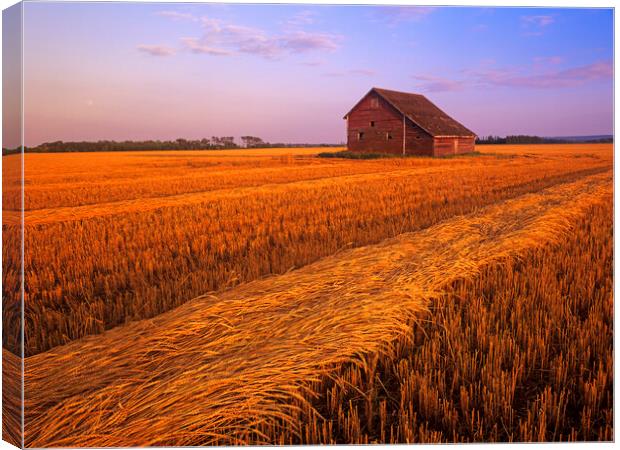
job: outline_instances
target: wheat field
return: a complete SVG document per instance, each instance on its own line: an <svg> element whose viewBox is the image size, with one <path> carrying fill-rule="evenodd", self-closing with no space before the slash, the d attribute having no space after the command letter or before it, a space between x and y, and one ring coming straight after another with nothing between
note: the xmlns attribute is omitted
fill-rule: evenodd
<svg viewBox="0 0 620 450"><path fill-rule="evenodd" d="M480 155L443 159L424 158L353 160L316 158L317 148L212 152L130 152L118 154L30 154L25 157L25 444L34 447L327 443L612 440L612 414L611 265L612 145L484 146ZM3 230L6 237L19 230L18 183L6 176ZM20 312L16 293L20 274L3 270L4 321L14 320ZM3 357L9 375L18 369L19 330L5 327ZM20 255L9 245L3 253L3 267L16 267ZM16 415L9 402L4 411L8 421ZM5 156L5 166L17 163Z"/></svg>
<svg viewBox="0 0 620 450"><path fill-rule="evenodd" d="M344 248L368 245L403 233L422 229L442 220L503 200L608 169L611 163L608 146L595 146L583 154L486 156L445 160L426 158L362 161L320 159L306 154L282 156L213 156L211 152L182 153L113 155L103 154L25 155L25 204L40 202L58 204L61 198L65 206L25 210L25 353L30 356L78 338L99 333L129 321L153 317L199 295L307 265ZM20 279L10 268L19 268L19 253L4 252L4 287L6 300L5 320L11 321L19 311L10 298ZM225 166L226 186L194 192L193 179L212 184L222 173L209 177L211 168ZM5 231L19 223L19 213L6 210L3 215ZM7 348L15 350L20 335L5 329L3 339ZM107 190L101 178L120 186L127 200L118 200L114 190ZM66 158L66 170L54 170ZM70 190L76 198L62 194ZM130 158L124 167L118 162ZM275 170L280 178L268 175ZM99 203L89 203L94 195ZM188 162L197 166L189 170Z"/></svg>

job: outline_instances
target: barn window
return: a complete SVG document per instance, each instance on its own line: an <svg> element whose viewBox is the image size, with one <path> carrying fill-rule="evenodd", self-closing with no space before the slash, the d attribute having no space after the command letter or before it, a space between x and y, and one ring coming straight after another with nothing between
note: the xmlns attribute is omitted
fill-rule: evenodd
<svg viewBox="0 0 620 450"><path fill-rule="evenodd" d="M375 122L374 121L370 121L370 127L374 127L375 126Z"/></svg>
<svg viewBox="0 0 620 450"><path fill-rule="evenodd" d="M372 97L370 103L371 107L372 108L378 108L378 98L374 97L373 99Z"/></svg>
<svg viewBox="0 0 620 450"><path fill-rule="evenodd" d="M364 132L358 132L358 140L363 140L364 136Z"/></svg>
<svg viewBox="0 0 620 450"><path fill-rule="evenodd" d="M393 137L391 132L387 132L386 134L386 138L387 140L391 140Z"/></svg>

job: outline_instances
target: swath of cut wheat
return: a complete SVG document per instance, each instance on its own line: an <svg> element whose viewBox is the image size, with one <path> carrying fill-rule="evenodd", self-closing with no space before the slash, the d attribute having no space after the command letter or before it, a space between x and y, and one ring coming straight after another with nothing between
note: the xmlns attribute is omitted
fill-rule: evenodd
<svg viewBox="0 0 620 450"><path fill-rule="evenodd" d="M451 219L422 231L402 235L379 244L346 251L278 277L251 282L216 296L197 298L168 313L57 348L26 360L27 396L26 443L33 446L93 446L180 445L241 442L241 437L270 420L287 420L291 403L287 401L336 365L353 361L365 354L376 353L406 331L407 323L427 307L427 301L440 295L447 284L459 278L473 276L485 266L506 257L516 257L528 249L551 242L570 230L571 222L611 190L610 172L496 204L471 215Z"/></svg>
<svg viewBox="0 0 620 450"><path fill-rule="evenodd" d="M280 445L315 444L424 443L592 441L613 441L613 366L613 201L610 193L591 205L582 215L571 221L571 229L550 245L530 249L523 255L486 266L477 276L452 283L441 297L430 302L428 312L418 315L407 332L380 353L368 354L361 363L342 364L311 385L301 400L292 399L291 417L286 421L270 421L259 426L258 433L249 432L240 439L249 443L261 440Z"/></svg>

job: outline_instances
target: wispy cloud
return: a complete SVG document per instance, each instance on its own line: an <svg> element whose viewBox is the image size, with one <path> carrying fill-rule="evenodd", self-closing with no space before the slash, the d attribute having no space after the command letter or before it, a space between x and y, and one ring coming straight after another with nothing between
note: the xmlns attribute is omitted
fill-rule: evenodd
<svg viewBox="0 0 620 450"><path fill-rule="evenodd" d="M273 34L263 29L239 25L208 17L202 17L201 22L204 34L199 38L184 38L183 42L184 46L195 53L200 53L218 56L239 53L250 54L269 59L276 59L287 55L319 51L332 52L338 48L342 37L334 34L319 32L309 32L300 30L288 31L278 34Z"/></svg>
<svg viewBox="0 0 620 450"><path fill-rule="evenodd" d="M187 37L181 39L182 45L193 53L200 54L204 54L216 56L226 56L232 53L228 51L223 49L214 48L204 44L201 44L197 38Z"/></svg>
<svg viewBox="0 0 620 450"><path fill-rule="evenodd" d="M303 61L298 64L305 66L312 67L320 66L325 64L325 61L321 60L314 60L310 61Z"/></svg>
<svg viewBox="0 0 620 450"><path fill-rule="evenodd" d="M560 56L540 56L534 58L534 62L543 65L541 64L556 65L560 64L563 62L563 58Z"/></svg>
<svg viewBox="0 0 620 450"><path fill-rule="evenodd" d="M339 46L339 37L334 35L322 33L314 33L299 31L275 39L283 49L286 49L292 52L299 52L299 53L317 50L335 51Z"/></svg>
<svg viewBox="0 0 620 450"><path fill-rule="evenodd" d="M296 14L292 17L286 21L286 25L292 26L294 27L306 25L310 25L315 23L317 14L315 11L308 10L304 10Z"/></svg>
<svg viewBox="0 0 620 450"><path fill-rule="evenodd" d="M434 92L457 91L462 90L467 83L461 80L451 79L428 75L413 75L412 78L418 81L417 87L426 92Z"/></svg>
<svg viewBox="0 0 620 450"><path fill-rule="evenodd" d="M477 24L472 27L471 30L475 32L483 32L488 30L488 25L484 24Z"/></svg>
<svg viewBox="0 0 620 450"><path fill-rule="evenodd" d="M376 74L375 70L365 69L351 69L347 70L341 71L336 71L326 72L322 74L322 76L329 77L342 77L354 75L368 76L372 76Z"/></svg>
<svg viewBox="0 0 620 450"><path fill-rule="evenodd" d="M154 13L156 15L168 18L173 20L180 21L198 21L197 17L190 13L184 13L176 11L159 11Z"/></svg>
<svg viewBox="0 0 620 450"><path fill-rule="evenodd" d="M571 87L582 85L588 82L593 81L611 79L613 75L613 67L611 62L606 61L591 64L563 70L547 72L542 74L522 75L512 73L492 72L483 73L479 74L479 81L489 84L503 86L536 88L541 89Z"/></svg>
<svg viewBox="0 0 620 450"><path fill-rule="evenodd" d="M436 8L419 6L383 6L374 8L375 16L392 24L396 24L402 22L416 22L424 19L434 12Z"/></svg>
<svg viewBox="0 0 620 450"><path fill-rule="evenodd" d="M162 45L155 45L141 44L137 46L138 51L145 53L152 56L157 56L161 57L166 56L171 56L175 54L175 50L169 47Z"/></svg>
<svg viewBox="0 0 620 450"><path fill-rule="evenodd" d="M418 81L417 88L427 92L438 92L455 91L475 87L488 87L493 86L502 87L538 89L553 89L574 87L593 82L611 80L613 76L613 65L611 61L600 61L595 63L566 69L532 72L532 68L503 68L483 67L477 70L470 70L462 71L459 77L447 78L431 75L415 75L411 77Z"/></svg>
<svg viewBox="0 0 620 450"><path fill-rule="evenodd" d="M544 33L544 29L555 22L555 17L548 15L530 15L526 16L521 16L521 28L523 29L522 34L524 36L540 36Z"/></svg>
<svg viewBox="0 0 620 450"><path fill-rule="evenodd" d="M521 19L523 23L527 26L532 25L538 27L545 27L554 23L555 21L554 17L549 15L531 15L527 16L522 16Z"/></svg>
<svg viewBox="0 0 620 450"><path fill-rule="evenodd" d="M376 74L377 73L373 70L367 69L351 69L349 72L349 73L357 75L371 76Z"/></svg>

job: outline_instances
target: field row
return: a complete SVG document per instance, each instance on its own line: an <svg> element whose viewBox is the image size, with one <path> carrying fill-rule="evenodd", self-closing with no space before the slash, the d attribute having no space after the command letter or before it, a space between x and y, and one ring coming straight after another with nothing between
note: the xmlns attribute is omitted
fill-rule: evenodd
<svg viewBox="0 0 620 450"><path fill-rule="evenodd" d="M465 214L483 206L607 169L581 158L572 160L485 167L473 166L464 171L445 172L430 169L413 177L368 175L302 182L298 185L275 185L243 191L243 195L215 197L210 201L142 211L27 226L25 232L25 315L26 355L32 355L83 336L99 333L127 321L153 317L205 292L215 291L310 263L344 248L368 245L402 233L421 229L458 214ZM2 274L5 297L4 319L11 320L20 316L19 303L14 295L19 286L19 273L10 270ZM6 247L3 252L4 267L18 267L19 254ZM5 345L13 351L20 335L4 330ZM7 239L17 230L5 225Z"/></svg>
<svg viewBox="0 0 620 450"><path fill-rule="evenodd" d="M171 152L63 154L52 155L30 154L25 156L25 191L24 208L30 210L69 207L170 196L275 183L285 183L342 176L434 167L443 169L522 164L544 164L561 159L573 159L572 164L590 165L598 163L609 163L607 148L594 146L592 150L581 148L580 152L554 153L550 145L543 154L525 154L521 159L501 148L502 155L490 155L467 158L441 159L424 158L390 159L351 162L340 159L322 159L306 155L303 149L289 149L300 154L244 157L240 155L214 156L214 152ZM10 177L10 167L18 162L19 155L5 157L4 203L3 210L20 210L19 177ZM520 149L512 149L516 154Z"/></svg>
<svg viewBox="0 0 620 450"><path fill-rule="evenodd" d="M400 168L393 165L372 163L354 165L332 162L318 164L316 158L307 160L295 160L290 164L278 162L266 167L238 167L230 166L218 167L218 170L206 170L193 160L187 162L191 169L166 165L160 171L147 170L128 170L123 173L124 177L105 177L107 178L77 176L75 181L64 179L58 182L33 185L26 184L25 210L30 210L87 205L145 198L153 198L198 192L245 187L259 186L263 184L280 183L377 172L379 170L396 170ZM15 204L8 203L7 209L20 210ZM14 195L17 188L11 188L6 191L9 196Z"/></svg>
<svg viewBox="0 0 620 450"><path fill-rule="evenodd" d="M119 179L131 179L135 177L164 175L181 171L190 171L194 169L219 171L228 169L270 167L278 166L285 162L301 162L305 164L324 164L325 160L319 160L314 157L322 148L293 148L289 149L267 149L224 151L162 151L116 152L36 153L24 154L26 185L38 185ZM19 185L19 175L14 169L19 163L19 155L4 157L8 165L3 165L7 180Z"/></svg>
<svg viewBox="0 0 620 450"><path fill-rule="evenodd" d="M556 348L550 341L566 344L574 337L553 327L532 309L516 309L513 317L497 318L489 314L472 318L474 329L461 323L458 314L450 313L444 324L456 334L465 325L464 337L454 334L448 345L471 344L460 360L458 346L432 355L409 356L395 339L410 333L408 323L428 308L428 299L440 298L453 281L473 278L488 266L520 256L553 242L558 243L575 231L574 224L596 205L608 205L611 197L611 172L574 181L493 205L468 216L457 217L416 233L408 233L373 246L347 250L282 276L252 282L220 294L203 296L156 318L127 325L26 359L26 445L36 446L198 445L262 441L273 442L268 430L280 433L284 442L305 431L308 441L341 438L348 442L364 442L375 423L387 424L388 395L392 391L404 401L391 400L390 407L399 414L383 432L386 440L439 440L468 435L473 440L499 438L504 431L487 427L499 417L517 440L531 432L541 437L539 412L555 414L569 403L548 401L556 388L510 394L510 387L533 377L562 377L585 361L582 354L559 354L560 361L540 352ZM330 377L338 367L344 367L329 395L346 396L360 386L349 403L327 398L336 409L335 428L314 429L319 420L295 422L304 411L314 414L313 401L320 401L308 391L321 385L320 375ZM349 366L373 373L382 350L397 361L395 376L407 384L373 387L389 393L379 398ZM588 364L603 371L578 385L584 396L584 413L599 414L606 397L596 396L608 390L604 366ZM477 375L468 391L459 393L459 410L471 416L454 416L452 402L440 402L438 395L455 395L442 376L467 377ZM592 329L582 339L598 339L592 350L606 350L605 323L591 322ZM504 402L507 395L522 396L527 412L511 417ZM512 347L509 336L496 335L488 326L517 327L534 335L515 335ZM441 335L422 346L422 352L435 352L446 342ZM557 305L549 307L554 314L580 314ZM436 360L454 375L441 374L431 362ZM500 371L509 361L517 366L502 377ZM597 293L592 308L608 307ZM542 364L552 364L555 373L538 372ZM579 236L591 243L600 233L590 236L581 229ZM608 274L607 266L597 265L596 276ZM506 298L502 306L488 306L507 315ZM420 407L416 414L398 407ZM604 319L604 311L595 310L597 320ZM587 252L592 244L572 248ZM373 413L363 410L366 398ZM546 277L558 275L551 269L546 269ZM468 289L460 288L455 295L465 295ZM484 423L478 408L486 408ZM580 287L591 290L580 277ZM378 355L373 361L361 355ZM571 386L559 379L557 386ZM575 269L581 278L587 271ZM569 332L585 329L575 325ZM590 346L578 345L581 352ZM442 438L444 429L452 432Z"/></svg>
<svg viewBox="0 0 620 450"><path fill-rule="evenodd" d="M434 301L428 313L419 316L407 333L382 353L368 355L358 364L345 364L315 383L299 398L291 401L288 420L275 420L256 425L257 432L239 436L239 442L268 442L272 444L328 444L591 441L613 441L613 406L613 203L610 195L602 204L595 204L557 244L529 252L527 257L488 266L474 279L456 281L441 298Z"/></svg>
<svg viewBox="0 0 620 450"><path fill-rule="evenodd" d="M201 192L117 201L82 206L50 208L25 211L23 223L27 226L88 219L101 216L115 216L172 207L184 207L223 201L233 201L257 195L286 195L291 192L299 192L317 189L336 188L346 185L353 185L362 182L376 182L384 180L394 180L429 175L448 174L459 177L464 172L471 172L471 168L460 166L442 168L426 167L365 173L349 175L329 176L315 174L307 179L297 173L293 181L281 182L275 177L269 178L269 184L263 179L257 186L247 185L247 180L237 173L228 173L229 183L234 184L234 188L223 189ZM4 224L18 224L22 216L16 211L4 212L3 220ZM291 173L287 170L278 169L278 173Z"/></svg>
<svg viewBox="0 0 620 450"><path fill-rule="evenodd" d="M87 159L85 154L56 155L57 160L47 161L44 155L27 155L25 170L25 209L29 210L94 204L151 197L156 197L239 187L259 186L268 183L277 183L405 169L441 166L443 161L427 159L359 161L355 164L339 159L325 159L296 155L250 158L195 155L162 154L132 155L123 154L101 159L96 156ZM11 178L8 174L4 182L5 210L19 210L19 178ZM85 166L72 171L64 167L54 169L65 160L71 166L76 164L76 160ZM491 164L497 157L479 158L479 164ZM468 161L462 160L457 165L464 165ZM42 172L39 165L46 168ZM124 161L128 164L120 165Z"/></svg>

